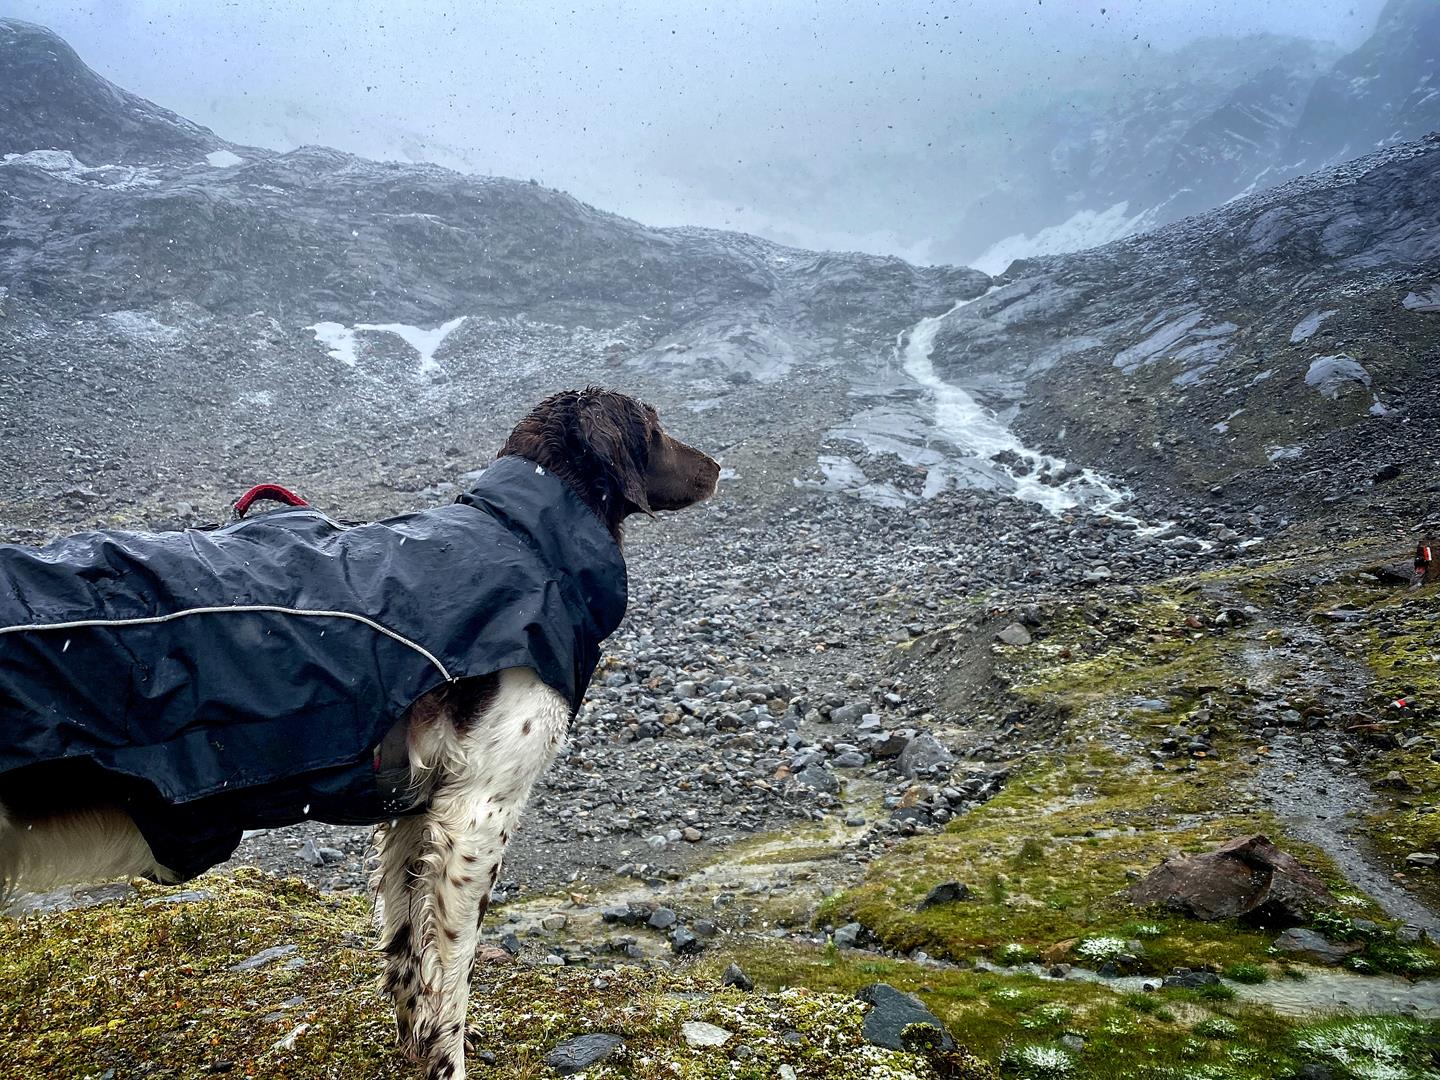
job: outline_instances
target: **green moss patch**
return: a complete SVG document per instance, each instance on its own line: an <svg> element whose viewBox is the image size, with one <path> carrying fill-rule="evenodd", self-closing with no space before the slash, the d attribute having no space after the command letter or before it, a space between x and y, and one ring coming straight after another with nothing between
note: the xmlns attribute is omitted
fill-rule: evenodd
<svg viewBox="0 0 1440 1080"><path fill-rule="evenodd" d="M960 961L982 956L1001 963L1035 960L1072 962L1095 968L1118 960L1131 972L1168 972L1172 967L1272 962L1268 950L1274 935L1230 922L1206 923L1169 913L1135 909L1120 895L1129 882L1168 857L1205 850L1235 835L1266 828L1275 831L1275 823L1255 816L1199 815L1197 803L1215 804L1214 787L1205 788L1203 773L1154 773L1129 769L1094 754L1081 761L1063 759L1033 766L1014 779L998 797L939 832L907 841L873 867L864 882L832 898L820 914L826 922L859 921L890 947L903 952L919 948L934 956ZM918 903L936 883L958 879L970 885L974 898L917 912Z"/></svg>
<svg viewBox="0 0 1440 1080"><path fill-rule="evenodd" d="M1428 1080L1423 1049L1440 1034L1440 1025L1418 1021L1368 1017L1323 1022L1301 1021L1252 1004L1176 990L1120 995L1099 984L929 967L909 962L769 943L751 943L709 958L704 965L716 971L734 959L763 987L804 986L848 995L878 980L919 996L960 1042L999 1064L1006 1077L1143 1078L1216 1077L1222 1080L1295 1075L1305 1064L1328 1064L1341 1076L1392 1076L1397 1080ZM1366 1033L1372 1027L1387 1036L1368 1057ZM1363 1070L1398 1062L1394 1073ZM1348 1054L1350 1073L1340 1068L1340 1055ZM1398 1057L1390 1052L1391 1043L1402 1047Z"/></svg>
<svg viewBox="0 0 1440 1080"><path fill-rule="evenodd" d="M59 914L0 921L0 1056L7 1076L45 1077L49 1080L102 1076L192 1077L211 1073L270 1078L413 1078L416 1070L396 1052L390 1011L374 989L381 961L373 949L368 905L362 899L325 897L296 882L246 871L199 881L211 899L161 904L173 891L143 884L132 901ZM472 1058L472 1074L506 1079L554 1076L543 1058L555 1045L572 1036L607 1031L627 1040L623 1052L586 1073L591 1078L775 1078L786 1065L799 1077L985 1080L991 1070L966 1054L900 1053L868 1045L861 1034L865 1008L852 997L795 988L748 995L691 974L647 970L537 969L504 964L477 970L469 1013L478 1046L497 1055L493 1067ZM723 1047L690 1049L680 1029L688 1021L706 1021L734 1034ZM233 966L277 945L295 949L254 970L231 971Z"/></svg>

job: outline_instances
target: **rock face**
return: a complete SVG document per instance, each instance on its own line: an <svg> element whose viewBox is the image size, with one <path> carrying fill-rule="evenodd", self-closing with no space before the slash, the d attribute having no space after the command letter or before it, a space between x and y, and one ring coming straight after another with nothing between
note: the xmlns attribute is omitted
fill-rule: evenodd
<svg viewBox="0 0 1440 1080"><path fill-rule="evenodd" d="M1022 393L1028 404L1014 423L1030 446L1093 465L1142 489L1167 478L1179 487L1238 486L1307 514L1369 489L1368 473L1349 465L1403 459L1416 424L1428 431L1440 420L1440 398L1421 358L1436 355L1436 317L1427 303L1440 255L1440 200L1433 197L1440 164L1440 134L1388 149L1227 204L1220 209L1095 250L1021 261L996 280L999 288L945 317L930 359L938 372L1002 409Z"/></svg>
<svg viewBox="0 0 1440 1080"><path fill-rule="evenodd" d="M212 132L116 86L86 67L64 41L43 27L17 20L0 19L0 66L5 72L4 86L0 88L0 156L40 150L67 151L84 165L131 164L161 160L195 161L227 145Z"/></svg>
<svg viewBox="0 0 1440 1080"><path fill-rule="evenodd" d="M1333 904L1333 898L1319 879L1260 834L1230 840L1208 853L1168 860L1126 891L1127 899L1138 905L1161 905L1202 920L1237 918L1261 925L1289 926L1301 921L1314 910Z"/></svg>
<svg viewBox="0 0 1440 1080"><path fill-rule="evenodd" d="M1388 0L1369 37L1350 53L1337 56L1316 46L1272 39L1219 43L1195 42L1175 55L1177 70L1190 70L1163 89L1138 88L1114 95L1103 112L1077 102L1064 130L1046 127L1015 151L1027 167L1010 169L1002 198L981 197L965 210L961 234L993 239L1023 231L1034 235L996 244L984 255L984 269L1001 272L1006 256L1087 248L1136 230L1163 225L1316 170L1440 129L1440 97L1432 90L1440 76L1440 8L1428 0Z"/></svg>

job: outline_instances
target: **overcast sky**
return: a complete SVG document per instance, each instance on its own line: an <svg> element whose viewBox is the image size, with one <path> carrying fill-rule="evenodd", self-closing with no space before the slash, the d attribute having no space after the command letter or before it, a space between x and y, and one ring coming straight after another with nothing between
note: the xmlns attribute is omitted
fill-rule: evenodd
<svg viewBox="0 0 1440 1080"><path fill-rule="evenodd" d="M884 163L910 162L936 144L951 149L1019 94L1064 96L1067 86L1123 56L1166 49L1194 37L1268 31L1354 45L1371 24L1382 0L1015 0L729 3L657 0L566 3L405 0L311 3L301 0L11 0L5 13L49 25L105 76L236 141L284 147L312 141L374 156L417 156L483 172L537 179L603 207L652 223L732 226L803 242L905 251L917 223L900 219L907 177ZM880 161L876 185L854 187L861 206L828 237L806 209L847 165Z"/></svg>

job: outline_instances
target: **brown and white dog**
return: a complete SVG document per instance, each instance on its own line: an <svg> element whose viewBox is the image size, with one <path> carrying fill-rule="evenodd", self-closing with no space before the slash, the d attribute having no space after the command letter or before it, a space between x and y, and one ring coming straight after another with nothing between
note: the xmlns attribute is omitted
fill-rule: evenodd
<svg viewBox="0 0 1440 1080"><path fill-rule="evenodd" d="M528 668L509 668L491 676L445 685L417 700L406 716L412 782L426 811L377 824L379 864L374 881L382 914L383 990L393 999L401 1048L424 1067L426 1080L458 1080L464 1076L465 1020L478 933L505 851L533 786L565 738L570 716L570 703ZM712 496L720 470L714 459L666 434L653 408L618 393L592 388L549 396L517 425L499 454L531 460L565 481L619 541L629 515L681 509ZM40 819L13 819L0 804L0 885L33 889L126 876L167 877L129 814L116 807L77 804L70 812Z"/></svg>

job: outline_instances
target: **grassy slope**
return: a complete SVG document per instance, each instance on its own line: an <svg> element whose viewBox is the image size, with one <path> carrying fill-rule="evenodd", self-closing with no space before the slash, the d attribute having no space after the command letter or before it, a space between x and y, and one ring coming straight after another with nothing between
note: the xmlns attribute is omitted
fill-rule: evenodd
<svg viewBox="0 0 1440 1080"><path fill-rule="evenodd" d="M0 1057L6 1077L89 1078L114 1068L114 1076L187 1077L219 1072L260 1078L409 1078L416 1074L395 1049L392 1022L375 989L380 957L372 951L368 906L359 899L322 896L299 883L243 870L233 879L213 875L197 883L213 897L185 903L145 905L174 891L141 884L138 899L58 915L0 922ZM494 1067L471 1058L474 1072L506 1080L555 1075L542 1061L552 1047L572 1035L609 1031L627 1039L626 1053L587 1074L592 1078L733 1077L770 1080L785 1063L803 1077L926 1079L938 1075L924 1057L867 1046L859 1035L864 1009L857 1000L800 990L766 994L723 990L714 980L628 968L598 976L587 969L538 969L506 965L484 967L477 976L470 1013L481 1046L498 1055ZM723 1049L691 1050L679 1032L691 1020L711 1022L736 1034ZM303 966L287 967L284 959L254 971L232 972L230 966L274 945L298 944ZM958 1080L984 1080L991 1071L973 1059L951 1074Z"/></svg>

